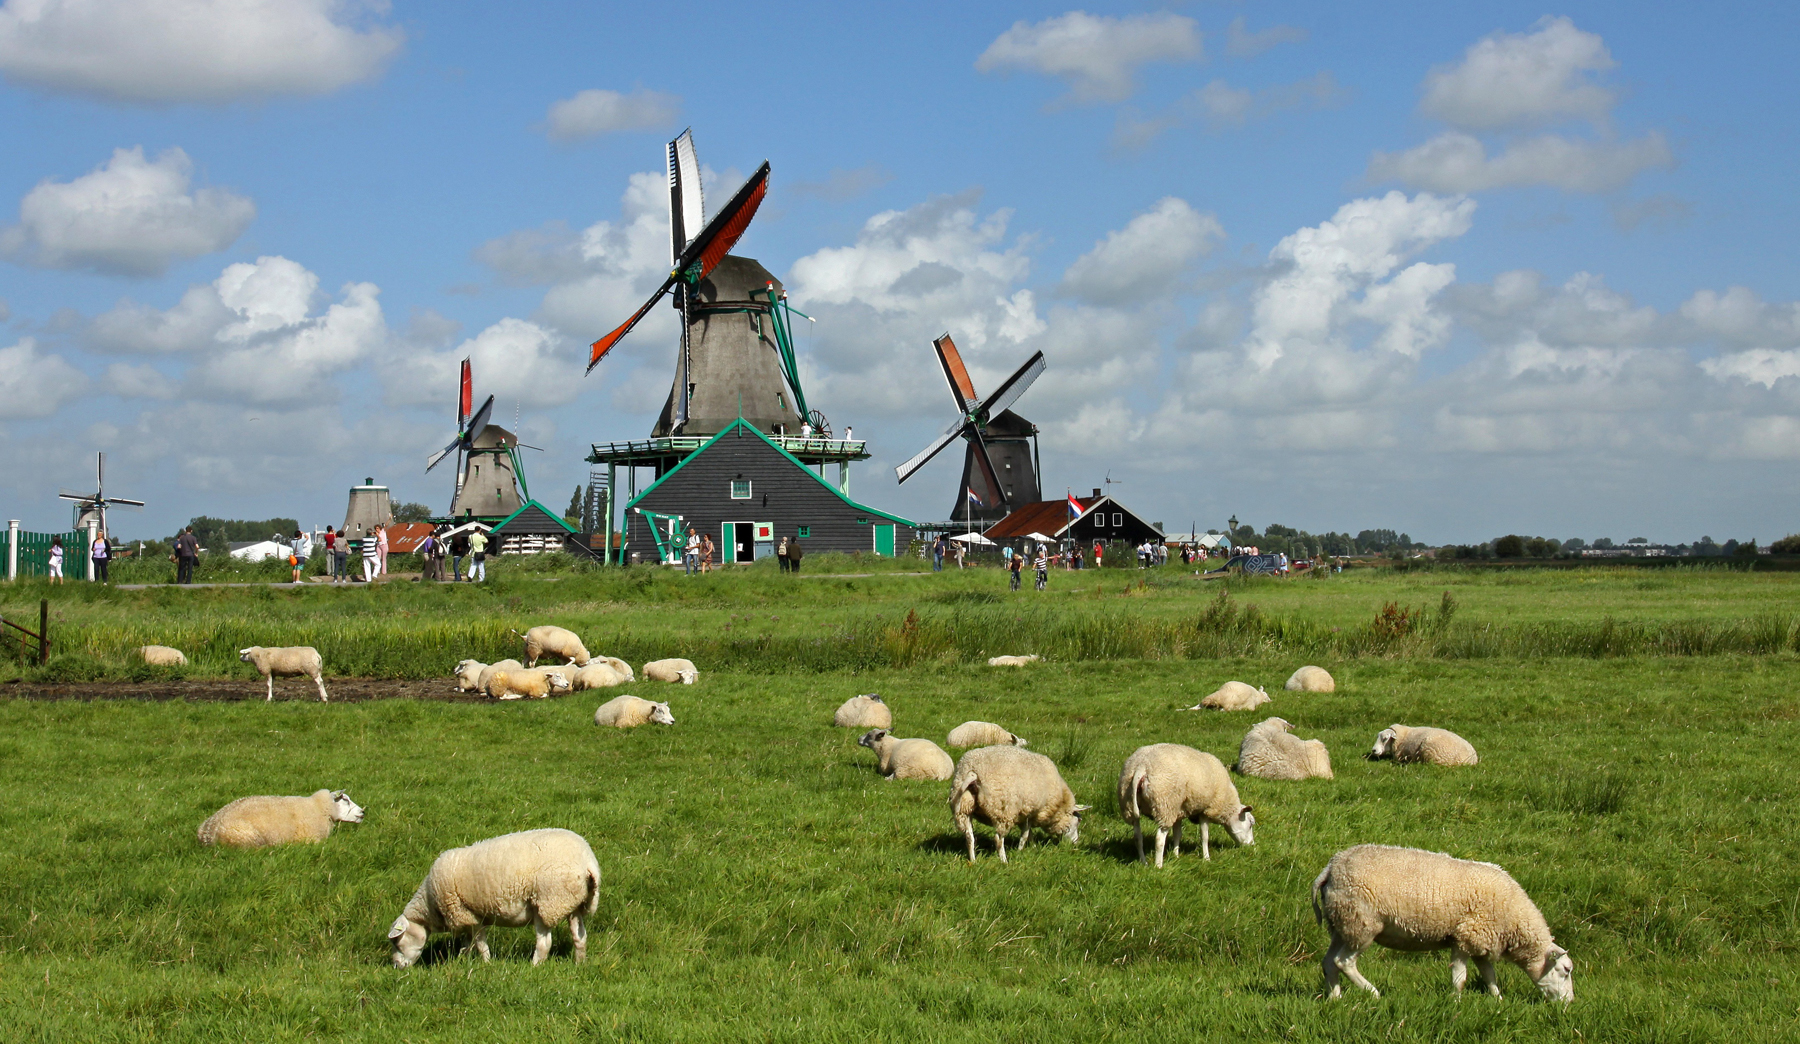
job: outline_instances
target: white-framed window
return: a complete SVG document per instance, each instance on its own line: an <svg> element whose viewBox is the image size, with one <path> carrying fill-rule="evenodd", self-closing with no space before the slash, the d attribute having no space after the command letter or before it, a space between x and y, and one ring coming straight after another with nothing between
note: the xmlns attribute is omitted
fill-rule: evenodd
<svg viewBox="0 0 1800 1044"><path fill-rule="evenodd" d="M1119 512L1114 512L1112 518L1113 527L1118 528L1123 526L1123 514Z"/></svg>
<svg viewBox="0 0 1800 1044"><path fill-rule="evenodd" d="M735 479L730 482L730 498L736 500L747 500L752 498L752 480Z"/></svg>

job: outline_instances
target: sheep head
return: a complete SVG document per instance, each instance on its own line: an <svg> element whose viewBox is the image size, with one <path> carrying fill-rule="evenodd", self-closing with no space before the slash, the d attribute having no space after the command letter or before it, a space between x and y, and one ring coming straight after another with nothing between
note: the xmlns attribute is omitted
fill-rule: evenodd
<svg viewBox="0 0 1800 1044"><path fill-rule="evenodd" d="M1385 758L1393 756L1395 748L1400 739L1402 726L1395 726L1383 730L1379 733L1374 745L1368 756L1372 760Z"/></svg>
<svg viewBox="0 0 1800 1044"><path fill-rule="evenodd" d="M395 968L404 969L415 963L424 950L428 937L427 927L401 914L391 926L388 935L392 945L391 960Z"/></svg>
<svg viewBox="0 0 1800 1044"><path fill-rule="evenodd" d="M858 745L873 749L891 734L891 729L877 728L869 731L859 738Z"/></svg>
<svg viewBox="0 0 1800 1044"><path fill-rule="evenodd" d="M1228 831L1240 845L1254 845L1254 829L1256 821L1251 806L1244 805L1234 814L1228 817L1225 824Z"/></svg>
<svg viewBox="0 0 1800 1044"><path fill-rule="evenodd" d="M1572 959L1566 950L1552 943L1538 965L1526 968L1544 995L1549 999L1566 1003L1572 1002L1574 994L1572 981L1573 965Z"/></svg>
<svg viewBox="0 0 1800 1044"><path fill-rule="evenodd" d="M682 684L690 685L695 683L697 679L697 670L691 669L678 671L678 676Z"/></svg>
<svg viewBox="0 0 1800 1044"><path fill-rule="evenodd" d="M667 702L663 702L653 705L650 717L650 722L665 725L673 725L675 722Z"/></svg>
<svg viewBox="0 0 1800 1044"><path fill-rule="evenodd" d="M332 813L332 819L339 822L358 823L363 821L365 814L365 810L354 802L343 790L337 790L330 793L333 802Z"/></svg>

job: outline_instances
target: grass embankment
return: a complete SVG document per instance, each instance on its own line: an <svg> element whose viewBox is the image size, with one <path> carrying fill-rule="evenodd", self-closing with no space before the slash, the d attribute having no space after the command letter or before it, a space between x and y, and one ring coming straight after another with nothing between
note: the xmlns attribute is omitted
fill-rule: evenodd
<svg viewBox="0 0 1800 1044"><path fill-rule="evenodd" d="M1321 659L1340 679L1335 695L1287 695L1278 686L1301 659L1274 647L1222 660L1098 656L1002 672L966 663L965 641L909 664L798 669L788 660L704 672L699 686L630 689L674 702L677 727L602 734L589 721L603 693L530 703L0 703L0 1022L9 1040L1016 1040L1219 1036L1243 1040L1789 1040L1797 1029L1800 872L1794 865L1795 659L1791 651L1446 659L1417 631L1376 652ZM124 593L61 604L69 629L334 626L434 664L456 650L408 648L431 628L551 620L671 651L727 625L795 644L823 625L905 628L905 619L1042 619L1197 620L1214 605L1212 585L1152 582L1139 593L995 603L969 599L996 587L991 577L889 578L851 588L740 575L704 584L656 574L632 600L609 579L472 590ZM1544 1005L1517 969L1501 969L1507 1000L1450 999L1446 956L1372 952L1361 967L1388 995L1317 1001L1323 931L1312 923L1307 887L1333 850L1365 840L1409 844L1502 863L1522 881L1578 963L1575 1005ZM570 965L564 931L548 965L530 969L528 929L494 930L494 964L454 956L440 938L430 964L400 973L385 967L385 931L438 850L505 831L567 825L592 841L606 877L588 965ZM1058 760L1080 799L1095 804L1079 847L1032 846L1008 866L963 861L939 784L881 781L852 733L827 727L834 706L856 691L884 693L904 734L938 738L965 718L1000 721ZM1271 712L1331 745L1337 780L1238 782L1260 822L1253 849L1218 840L1210 864L1186 853L1161 873L1132 863L1131 832L1111 808L1118 765L1138 744L1178 740L1232 759L1245 728ZM1449 631L1505 626L1734 627L1777 611L1781 593L1764 576L1683 574L1666 597L1694 603L1690 616L1634 613L1643 590L1601 573L1585 588L1556 573L1525 584L1459 583ZM246 793L305 793L319 786L346 787L370 814L321 845L251 853L202 850L193 831L217 806ZM1440 605L1446 579L1346 578L1251 586L1231 595L1297 627L1367 629L1382 605ZM1476 743L1484 762L1464 771L1368 763L1358 757L1393 720L1447 725ZM1269 686L1276 702L1248 715L1179 712L1227 677Z"/></svg>

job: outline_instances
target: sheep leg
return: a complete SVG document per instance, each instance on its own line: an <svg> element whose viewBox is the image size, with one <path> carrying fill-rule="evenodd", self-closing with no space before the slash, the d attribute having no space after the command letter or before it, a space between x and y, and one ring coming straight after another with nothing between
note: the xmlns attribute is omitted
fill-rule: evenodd
<svg viewBox="0 0 1800 1044"><path fill-rule="evenodd" d="M272 678L272 673L264 676L267 684L267 691L266 702L272 702L273 691Z"/></svg>
<svg viewBox="0 0 1800 1044"><path fill-rule="evenodd" d="M1328 999L1336 999L1342 996L1342 987L1339 981L1341 973L1337 961L1345 949L1343 942L1334 934L1330 945L1322 961L1325 989Z"/></svg>
<svg viewBox="0 0 1800 1044"><path fill-rule="evenodd" d="M486 925L477 925L472 929L471 939L472 946L485 962L491 961L491 952L486 937Z"/></svg>
<svg viewBox="0 0 1800 1044"><path fill-rule="evenodd" d="M1159 823L1156 833L1155 844L1155 866L1160 870L1163 866L1166 841L1169 835L1167 830Z"/></svg>
<svg viewBox="0 0 1800 1044"><path fill-rule="evenodd" d="M1183 820L1178 819L1174 825L1173 836L1173 844L1172 857L1178 857L1180 854L1182 829L1184 824Z"/></svg>
<svg viewBox="0 0 1800 1044"><path fill-rule="evenodd" d="M1003 864L1008 862L1006 847L1006 837L1005 833L997 829L996 832L996 844L1000 860Z"/></svg>
<svg viewBox="0 0 1800 1044"><path fill-rule="evenodd" d="M581 912L578 910L570 915L569 925L573 942L573 955L576 963L582 963L586 960L587 936L584 918Z"/></svg>
<svg viewBox="0 0 1800 1044"><path fill-rule="evenodd" d="M1484 983L1486 991L1493 996L1500 997L1501 992L1497 982L1495 967L1491 959L1487 957L1476 956L1475 963Z"/></svg>
<svg viewBox="0 0 1800 1044"><path fill-rule="evenodd" d="M1143 833L1141 824L1141 820L1134 820L1133 824L1138 856L1138 860L1141 864L1146 861Z"/></svg>
<svg viewBox="0 0 1800 1044"><path fill-rule="evenodd" d="M318 688L321 700L321 702L328 702L328 696L322 680L322 674L318 675L314 675L313 679Z"/></svg>
<svg viewBox="0 0 1800 1044"><path fill-rule="evenodd" d="M1210 827L1210 821L1203 820L1201 824L1203 860L1210 860L1210 847L1209 843Z"/></svg>
<svg viewBox="0 0 1800 1044"><path fill-rule="evenodd" d="M1021 850L1028 843L1032 829L1028 826L1022 831L1021 836L1014 846L1015 852Z"/></svg>
<svg viewBox="0 0 1800 1044"><path fill-rule="evenodd" d="M958 825L965 836L967 841L968 855L970 862L974 863L977 859L976 848L976 841L971 821L966 817L958 816Z"/></svg>
<svg viewBox="0 0 1800 1044"><path fill-rule="evenodd" d="M1360 973L1357 967L1358 952L1347 952L1340 956L1337 962L1338 966L1352 983L1368 991L1376 997L1380 997L1380 991Z"/></svg>
<svg viewBox="0 0 1800 1044"><path fill-rule="evenodd" d="M1459 1001L1467 979L1467 955L1459 948L1453 948L1450 966L1453 987L1457 995Z"/></svg>
<svg viewBox="0 0 1800 1044"><path fill-rule="evenodd" d="M531 964L535 966L540 964L548 958L553 942L553 928L539 916L534 917L533 925L536 935L536 942Z"/></svg>

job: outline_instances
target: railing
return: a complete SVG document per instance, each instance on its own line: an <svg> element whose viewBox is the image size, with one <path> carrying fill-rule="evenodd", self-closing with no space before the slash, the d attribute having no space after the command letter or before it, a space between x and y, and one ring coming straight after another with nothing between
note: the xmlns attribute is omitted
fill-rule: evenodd
<svg viewBox="0 0 1800 1044"><path fill-rule="evenodd" d="M39 629L35 632L0 616L0 636L17 642L22 652L31 655L33 642L36 646L35 655L37 665L42 666L47 663L50 645L48 630L48 600L40 600Z"/></svg>
<svg viewBox="0 0 1800 1044"><path fill-rule="evenodd" d="M647 440L591 444L590 461L627 457L644 457L691 453L709 441L714 436L674 436ZM787 435L768 435L771 441L791 454L821 456L832 458L859 458L867 456L865 440L848 440Z"/></svg>

